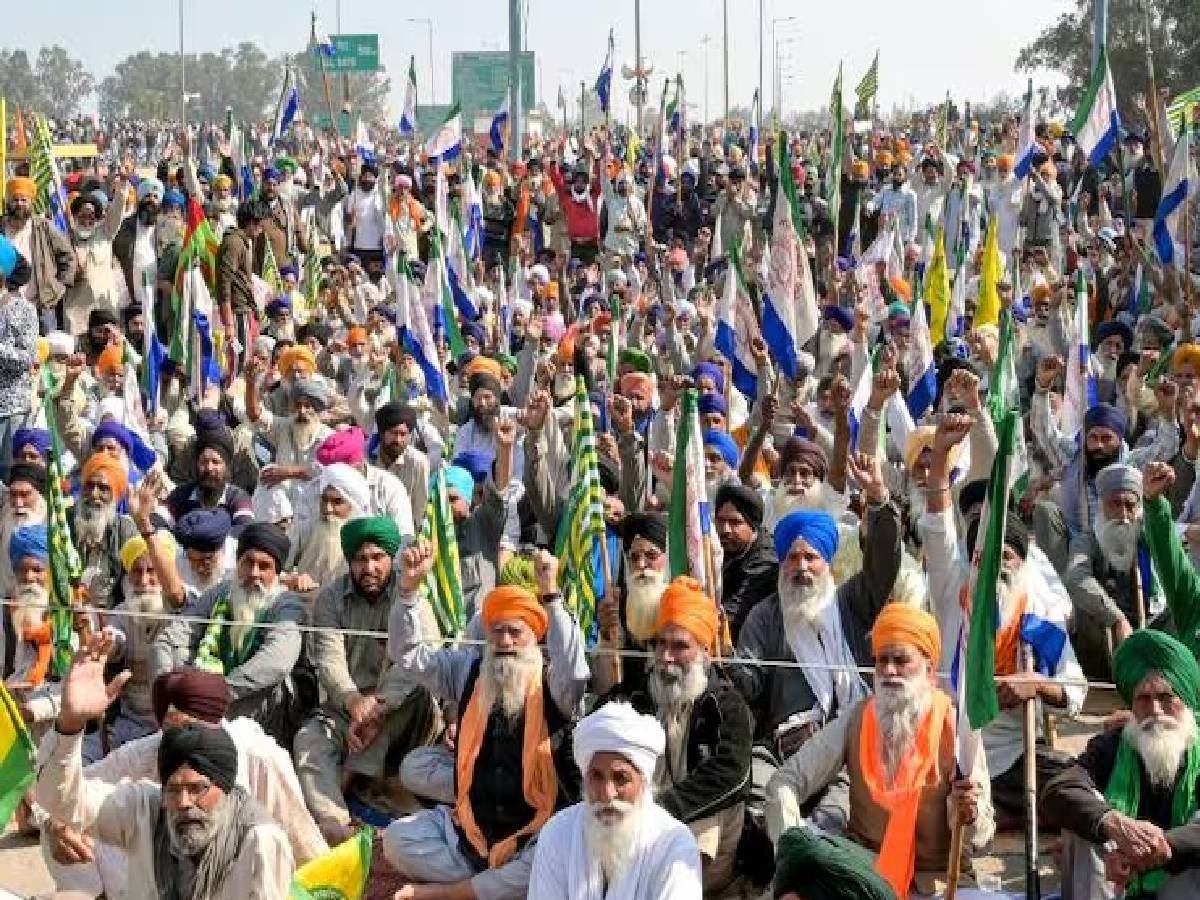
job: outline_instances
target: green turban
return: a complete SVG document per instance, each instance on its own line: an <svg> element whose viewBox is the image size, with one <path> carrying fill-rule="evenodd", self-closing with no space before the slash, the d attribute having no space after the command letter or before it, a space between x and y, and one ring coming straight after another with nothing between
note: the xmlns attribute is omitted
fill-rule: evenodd
<svg viewBox="0 0 1200 900"><path fill-rule="evenodd" d="M496 359L500 364L502 369L509 374L515 376L518 369L518 361L516 357L510 354L501 352L497 354Z"/></svg>
<svg viewBox="0 0 1200 900"><path fill-rule="evenodd" d="M794 891L807 900L896 900L895 891L875 870L873 856L863 848L846 839L827 835L801 826L786 831L780 836L777 849L773 896L777 898Z"/></svg>
<svg viewBox="0 0 1200 900"><path fill-rule="evenodd" d="M278 170L290 174L294 174L298 171L298 166L295 160L287 156L283 156L276 160L275 166Z"/></svg>
<svg viewBox="0 0 1200 900"><path fill-rule="evenodd" d="M344 557L348 563L365 543L372 543L384 550L389 556L394 557L399 550L401 539L397 524L391 518L380 516L351 519L342 526L340 537Z"/></svg>
<svg viewBox="0 0 1200 900"><path fill-rule="evenodd" d="M635 347L626 347L621 350L619 357L619 363L629 365L636 371L648 374L653 374L653 364L649 355L640 349Z"/></svg>
<svg viewBox="0 0 1200 900"><path fill-rule="evenodd" d="M1191 651L1176 639L1161 631L1146 629L1137 631L1121 644L1114 655L1112 669L1117 690L1127 705L1132 705L1132 699L1137 686L1150 672L1160 672L1171 685L1177 695L1195 712L1200 704L1200 667Z"/></svg>
<svg viewBox="0 0 1200 900"><path fill-rule="evenodd" d="M517 586L525 588L535 595L540 593L536 580L533 561L531 557L526 555L513 554L500 569L497 583L501 586Z"/></svg>

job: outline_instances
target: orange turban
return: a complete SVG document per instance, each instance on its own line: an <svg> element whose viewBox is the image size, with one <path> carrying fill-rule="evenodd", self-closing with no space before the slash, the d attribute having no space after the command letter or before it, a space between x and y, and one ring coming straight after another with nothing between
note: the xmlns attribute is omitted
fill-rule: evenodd
<svg viewBox="0 0 1200 900"><path fill-rule="evenodd" d="M492 376L499 381L503 374L503 367L499 361L489 356L480 355L473 358L464 368L464 373L469 377L480 373Z"/></svg>
<svg viewBox="0 0 1200 900"><path fill-rule="evenodd" d="M649 374L640 372L629 372L621 378L618 386L620 394L631 396L643 396L647 400L651 400L653 393L653 380Z"/></svg>
<svg viewBox="0 0 1200 900"><path fill-rule="evenodd" d="M567 330L563 337L559 342L557 350L557 358L559 363L574 363L576 341L579 329L578 324L572 324Z"/></svg>
<svg viewBox="0 0 1200 900"><path fill-rule="evenodd" d="M495 170L490 170L484 173L483 182L484 187L498 187L501 182L500 176Z"/></svg>
<svg viewBox="0 0 1200 900"><path fill-rule="evenodd" d="M1033 286L1031 293L1032 300L1037 301L1050 299L1051 295L1051 288L1046 282L1039 282Z"/></svg>
<svg viewBox="0 0 1200 900"><path fill-rule="evenodd" d="M290 374L291 370L298 364L307 368L309 374L315 373L317 369L316 359L310 349L306 346L297 344L290 346L281 353L278 360L278 370L284 374Z"/></svg>
<svg viewBox="0 0 1200 900"><path fill-rule="evenodd" d="M996 159L997 170L1006 174L1012 172L1014 166L1015 158L1014 154L1002 154Z"/></svg>
<svg viewBox="0 0 1200 900"><path fill-rule="evenodd" d="M900 644L915 647L929 660L936 665L941 658L941 641L938 623L928 612L905 603L894 602L885 605L879 614L872 629L872 653L878 655L885 646Z"/></svg>
<svg viewBox="0 0 1200 900"><path fill-rule="evenodd" d="M864 160L855 160L851 167L852 175L857 178L864 178L869 176L869 164Z"/></svg>
<svg viewBox="0 0 1200 900"><path fill-rule="evenodd" d="M347 343L351 343L366 342L368 335L366 328L362 326L353 326L348 329L347 338Z"/></svg>
<svg viewBox="0 0 1200 900"><path fill-rule="evenodd" d="M673 579L663 592L660 600L655 631L660 631L664 626L675 625L683 628L693 635L702 646L711 653L715 649L719 626L715 602L705 594L701 585L694 577L680 576Z"/></svg>
<svg viewBox="0 0 1200 900"><path fill-rule="evenodd" d="M9 178L7 184L7 195L9 199L23 198L32 201L36 194L36 184L32 178L20 176Z"/></svg>
<svg viewBox="0 0 1200 900"><path fill-rule="evenodd" d="M559 287L557 281L550 281L545 287L545 293L547 298L558 299L559 295Z"/></svg>
<svg viewBox="0 0 1200 900"><path fill-rule="evenodd" d="M481 617L485 629L491 629L497 621L517 619L529 626L539 642L544 638L548 625L548 616L543 606L535 595L524 588L514 585L505 585L493 589L484 598Z"/></svg>
<svg viewBox="0 0 1200 900"><path fill-rule="evenodd" d="M103 474L113 492L114 500L118 500L125 495L128 483L128 477L123 465L106 453L100 452L94 452L83 465L81 473L81 480L84 485L96 474Z"/></svg>
<svg viewBox="0 0 1200 900"><path fill-rule="evenodd" d="M1198 375L1200 372L1200 345L1192 343L1182 343L1174 350L1171 361L1171 374L1178 374L1183 366L1190 364Z"/></svg>
<svg viewBox="0 0 1200 900"><path fill-rule="evenodd" d="M124 363L123 347L115 344L110 344L98 356L96 364L96 370L102 376L117 372Z"/></svg>

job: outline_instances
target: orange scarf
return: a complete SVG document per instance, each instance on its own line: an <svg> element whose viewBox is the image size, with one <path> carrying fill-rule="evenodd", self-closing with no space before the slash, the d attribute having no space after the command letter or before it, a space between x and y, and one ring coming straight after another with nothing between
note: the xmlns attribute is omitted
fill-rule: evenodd
<svg viewBox="0 0 1200 900"><path fill-rule="evenodd" d="M482 700L482 686L477 683L459 724L457 765L458 795L454 815L475 851L488 859L490 868L501 866L514 856L521 838L535 834L553 814L558 790L557 777L545 715L542 683L539 678L532 684L526 699L522 755L523 792L525 800L534 810L534 816L528 824L512 835L490 847L476 822L470 798L475 765L487 727L491 706Z"/></svg>
<svg viewBox="0 0 1200 900"><path fill-rule="evenodd" d="M52 655L52 626L50 621L46 620L39 624L23 629L22 639L36 646L36 660L25 679L30 686L37 686L43 683L50 666Z"/></svg>
<svg viewBox="0 0 1200 900"><path fill-rule="evenodd" d="M1014 606L1010 613L1001 623L995 637L995 676L1005 676L1015 674L1018 669L1019 651L1021 639L1021 626L1027 606L1027 593L1022 589L1016 596ZM970 618L971 599L967 593L968 586L965 582L960 593L960 603L963 613L964 621Z"/></svg>
<svg viewBox="0 0 1200 900"><path fill-rule="evenodd" d="M884 769L882 743L873 697L868 700L862 715L859 764L872 800L890 814L876 865L877 871L893 888L899 898L907 898L915 868L915 830L922 788L940 779L938 768L939 747L943 729L948 724L954 728L949 697L939 689L931 693L931 704L917 729L912 750L904 759L890 787Z"/></svg>

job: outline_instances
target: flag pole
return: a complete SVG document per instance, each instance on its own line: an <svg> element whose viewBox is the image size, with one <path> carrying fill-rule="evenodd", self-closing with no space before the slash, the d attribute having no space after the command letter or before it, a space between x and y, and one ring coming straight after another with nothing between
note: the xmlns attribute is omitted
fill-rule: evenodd
<svg viewBox="0 0 1200 900"><path fill-rule="evenodd" d="M952 825L951 840L947 865L946 882L946 887L943 894L944 900L955 900L961 871L961 859L964 837L964 826L957 821Z"/></svg>
<svg viewBox="0 0 1200 900"><path fill-rule="evenodd" d="M314 51L317 55L323 83L325 97L330 117L330 128L336 134L340 134L337 117L334 110L328 73L326 68L324 56L317 47L316 26L316 11L312 12L312 42Z"/></svg>
<svg viewBox="0 0 1200 900"><path fill-rule="evenodd" d="M580 85L580 96L581 100L580 119L581 124L580 129L580 148L582 152L583 141L586 137L586 87L585 82L581 80Z"/></svg>
<svg viewBox="0 0 1200 900"><path fill-rule="evenodd" d="M6 196L7 168L7 117L6 98L0 95L0 196Z"/></svg>
<svg viewBox="0 0 1200 900"><path fill-rule="evenodd" d="M607 523L600 539L605 597L610 602L615 602L611 563L610 558L607 528ZM619 625L606 635L612 645L612 671L615 685L619 685L623 680L623 662L620 654L623 644L623 635Z"/></svg>
<svg viewBox="0 0 1200 900"><path fill-rule="evenodd" d="M1040 896L1040 879L1037 862L1038 844L1036 745L1037 698L1025 700L1023 714L1024 750L1024 768L1026 799L1025 853L1026 857L1026 900L1038 900ZM1036 673L1032 650L1025 646L1023 671L1030 676Z"/></svg>

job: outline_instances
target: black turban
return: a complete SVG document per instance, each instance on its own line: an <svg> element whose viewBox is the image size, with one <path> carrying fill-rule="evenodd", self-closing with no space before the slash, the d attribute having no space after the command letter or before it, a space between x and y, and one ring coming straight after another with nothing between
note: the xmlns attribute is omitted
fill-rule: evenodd
<svg viewBox="0 0 1200 900"><path fill-rule="evenodd" d="M47 472L45 467L23 463L14 463L10 468L6 484L11 485L17 481L30 484L40 493L45 494L47 487Z"/></svg>
<svg viewBox="0 0 1200 900"><path fill-rule="evenodd" d="M732 504L743 518L756 530L761 526L764 513L764 503L757 491L745 485L735 482L726 482L719 487L716 493L713 510L715 515L725 503Z"/></svg>
<svg viewBox="0 0 1200 900"><path fill-rule="evenodd" d="M252 522L243 529L238 540L237 553L238 558L250 550L258 550L266 553L272 557L276 563L277 572L281 572L290 551L290 541L284 531L275 524L262 522Z"/></svg>
<svg viewBox="0 0 1200 900"><path fill-rule="evenodd" d="M976 507L985 502L989 481L981 479L964 484L960 492L958 504L961 513L965 518Z"/></svg>
<svg viewBox="0 0 1200 900"><path fill-rule="evenodd" d="M1028 546L1028 530L1024 523L1015 513L1009 510L1006 515L1004 543L1015 551L1022 559L1026 558ZM968 524L966 534L967 550L969 557L973 557L980 524L980 518L976 517Z"/></svg>
<svg viewBox="0 0 1200 900"><path fill-rule="evenodd" d="M624 550L628 552L635 538L642 537L662 549L666 550L667 532L667 521L666 516L660 513L646 512L636 512L629 515L623 520L621 528L621 536Z"/></svg>
<svg viewBox="0 0 1200 900"><path fill-rule="evenodd" d="M229 792L235 784L238 767L238 756L235 744L224 728L205 725L189 725L185 727L167 729L162 736L158 752L158 769L160 784L165 786L172 775L184 765L207 777L224 791Z"/></svg>
<svg viewBox="0 0 1200 900"><path fill-rule="evenodd" d="M381 434L394 428L401 424L407 424L411 432L417 427L417 413L412 407L398 401L393 401L382 406L376 411L375 416L377 431Z"/></svg>
<svg viewBox="0 0 1200 900"><path fill-rule="evenodd" d="M210 508L198 508L190 511L177 520L174 532L178 543L186 550L194 550L202 552L213 552L223 547L232 529L232 522L229 512L222 506Z"/></svg>
<svg viewBox="0 0 1200 900"><path fill-rule="evenodd" d="M89 312L88 325L89 330L109 325L118 325L118 320L116 315L106 308L98 307Z"/></svg>
<svg viewBox="0 0 1200 900"><path fill-rule="evenodd" d="M219 454L223 459L227 466L231 463L234 455L234 443L233 436L225 426L212 429L203 429L198 431L196 437L196 451L197 459L203 450L210 449Z"/></svg>

